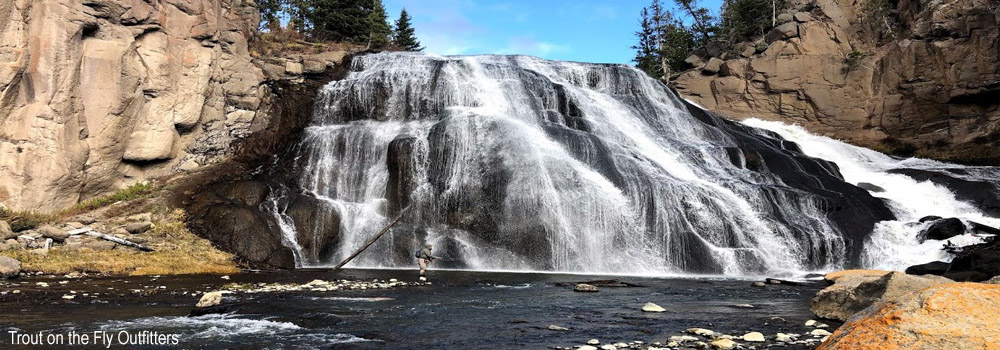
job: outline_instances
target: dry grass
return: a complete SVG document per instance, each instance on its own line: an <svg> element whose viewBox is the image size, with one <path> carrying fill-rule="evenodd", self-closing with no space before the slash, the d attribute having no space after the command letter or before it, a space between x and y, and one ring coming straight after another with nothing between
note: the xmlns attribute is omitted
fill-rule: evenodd
<svg viewBox="0 0 1000 350"><path fill-rule="evenodd" d="M14 250L0 253L22 261L22 270L55 274L64 274L72 272L131 275L198 274L229 274L239 272L231 254L223 252L212 246L209 241L199 237L188 231L183 223L184 212L178 209L163 215L156 215L155 226L146 236L150 238L149 246L153 248L155 252L141 252L132 248L119 246L112 250L104 250L100 251L88 249L71 250L67 249L53 249L46 255L37 255L25 250Z"/></svg>
<svg viewBox="0 0 1000 350"><path fill-rule="evenodd" d="M154 185L150 183L137 183L122 189L118 190L111 194L90 199L79 203L70 208L60 211L58 214L63 217L67 217L101 208L115 203L129 201L143 197L153 192L155 189Z"/></svg>

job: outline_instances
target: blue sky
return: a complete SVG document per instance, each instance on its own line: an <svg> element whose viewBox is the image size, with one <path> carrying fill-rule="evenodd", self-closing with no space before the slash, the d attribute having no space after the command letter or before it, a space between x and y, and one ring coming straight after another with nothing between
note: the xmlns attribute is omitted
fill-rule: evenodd
<svg viewBox="0 0 1000 350"><path fill-rule="evenodd" d="M636 42L634 33L638 28L639 13L643 7L649 5L650 0L449 0L383 0L391 21L395 21L401 9L405 7L412 17L418 38L426 48L425 52L447 55L464 54L526 54L550 59L605 63L630 63L635 54L630 47ZM720 0L704 0L702 5L717 13Z"/></svg>

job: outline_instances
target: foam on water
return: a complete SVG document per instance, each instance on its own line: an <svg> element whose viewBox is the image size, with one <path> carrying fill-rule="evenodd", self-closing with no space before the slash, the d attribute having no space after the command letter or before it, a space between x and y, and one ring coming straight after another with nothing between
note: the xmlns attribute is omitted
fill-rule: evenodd
<svg viewBox="0 0 1000 350"><path fill-rule="evenodd" d="M835 162L839 166L846 181L856 184L862 182L873 184L882 188L885 192L873 192L873 196L885 198L899 220L879 222L864 247L863 262L866 267L884 269L904 269L909 266L938 260L949 261L952 257L941 249L944 242L937 240L928 240L922 243L917 240L917 234L929 226L931 222L917 223L919 219L926 216L956 217L965 221L973 221L996 227L1000 226L1000 219L988 216L972 205L959 199L947 188L929 181L918 181L908 176L887 172L894 169L918 169L933 170L945 168L967 168L959 165L918 158L896 158L865 148L855 146L830 138L813 134L798 126L778 122L755 119L746 119L743 124L776 132L786 139L798 143L805 154ZM982 242L982 238L968 234L949 239L954 245L961 246Z"/></svg>

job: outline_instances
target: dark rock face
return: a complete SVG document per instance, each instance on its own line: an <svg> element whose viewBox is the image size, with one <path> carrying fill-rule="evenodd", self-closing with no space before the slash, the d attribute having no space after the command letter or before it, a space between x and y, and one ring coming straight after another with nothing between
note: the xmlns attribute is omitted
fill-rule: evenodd
<svg viewBox="0 0 1000 350"><path fill-rule="evenodd" d="M905 271L906 274L917 275L941 275L945 274L948 270L950 266L949 262L936 261L923 264L910 266Z"/></svg>
<svg viewBox="0 0 1000 350"><path fill-rule="evenodd" d="M893 169L888 172L906 175L918 181L929 181L946 187L955 194L958 199L969 202L989 216L1000 216L1000 182L996 181L975 180L964 177L971 174L980 179L1000 179L1000 170L994 168L980 167L971 167L969 168L949 168L932 170L922 169Z"/></svg>
<svg viewBox="0 0 1000 350"><path fill-rule="evenodd" d="M386 194L389 216L395 216L399 214L401 210L409 205L410 201L410 196L417 186L417 182L414 162L419 161L415 149L417 141L416 137L409 135L399 135L389 144L387 154L387 166L389 174L389 178L387 183Z"/></svg>
<svg viewBox="0 0 1000 350"><path fill-rule="evenodd" d="M259 209L261 203L267 196L269 189L267 185L259 182L243 180L230 183L216 184L211 192L202 192L192 196L189 211L195 214L189 221L191 228L216 244L219 248L236 254L239 259L251 266L289 268L296 266L293 252L282 245L280 232L274 219Z"/></svg>
<svg viewBox="0 0 1000 350"><path fill-rule="evenodd" d="M966 230L965 224L960 220L956 218L947 218L945 219L939 219L935 221L925 230L919 233L917 237L920 242L923 242L929 239L940 240L946 240L953 237L964 234Z"/></svg>
<svg viewBox="0 0 1000 350"><path fill-rule="evenodd" d="M956 272L973 271L981 273L985 276L984 280L990 277L1000 275L1000 239L994 236L984 243L963 248L961 252L957 253L951 264L949 272Z"/></svg>
<svg viewBox="0 0 1000 350"><path fill-rule="evenodd" d="M885 192L885 189L876 185L870 183L864 182L858 182L857 186L863 189L876 193Z"/></svg>
<svg viewBox="0 0 1000 350"><path fill-rule="evenodd" d="M274 189L282 187L282 178L276 174L261 174L260 169L270 166L290 166L286 164L275 164L275 155L284 153L293 147L312 118L312 109L302 106L313 106L319 88L328 82L343 76L350 61L348 56L344 64L319 76L310 76L300 82L282 80L268 82L269 91L261 107L261 113L267 112L271 118L266 125L255 125L251 134L233 146L237 150L230 159L194 174L175 184L171 184L172 202L188 211L188 227L197 234L210 240L221 249L236 254L238 261L253 268L294 268L296 263L293 251L284 245L281 231L273 216L262 207ZM325 242L336 240L338 230L331 228L322 236ZM308 205L309 199L302 199L299 205ZM339 222L339 218L330 218L330 222ZM301 224L306 225L305 221L300 217Z"/></svg>
<svg viewBox="0 0 1000 350"><path fill-rule="evenodd" d="M307 194L299 194L289 195L285 200L290 200L284 212L291 218L298 236L297 241L303 249L301 253L312 259L323 261L330 259L339 245L340 233L340 213L329 203Z"/></svg>

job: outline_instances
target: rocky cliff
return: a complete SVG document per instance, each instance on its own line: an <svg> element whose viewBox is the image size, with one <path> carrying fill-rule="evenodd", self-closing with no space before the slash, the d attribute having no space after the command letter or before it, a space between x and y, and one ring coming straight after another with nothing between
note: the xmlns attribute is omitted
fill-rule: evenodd
<svg viewBox="0 0 1000 350"><path fill-rule="evenodd" d="M886 18L893 31L881 30L884 23L875 23L865 0L816 0L798 1L779 17L778 26L758 41L739 44L735 53L705 52L688 60L697 67L676 77L676 88L681 94L719 114L737 119L754 117L800 124L811 131L902 156L914 155L970 164L1000 164L1000 35L1000 2L992 0L887 1L891 9Z"/></svg>
<svg viewBox="0 0 1000 350"><path fill-rule="evenodd" d="M190 172L220 162L235 154L240 141L275 122L270 101L279 100L273 81L299 81L305 75L321 73L341 59L343 52L278 59L255 58L250 47L256 39L259 16L252 0L17 0L0 2L0 205L16 209L54 210L66 207L83 199L139 181Z"/></svg>

